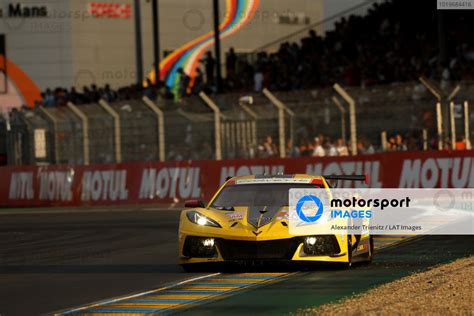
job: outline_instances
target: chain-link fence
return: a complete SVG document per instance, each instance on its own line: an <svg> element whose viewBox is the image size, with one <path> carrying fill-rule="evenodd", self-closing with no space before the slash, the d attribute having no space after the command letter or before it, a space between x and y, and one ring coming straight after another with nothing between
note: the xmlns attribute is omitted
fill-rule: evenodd
<svg viewBox="0 0 474 316"><path fill-rule="evenodd" d="M274 93L275 99L260 93L236 93L208 96L221 112L217 115L200 96L184 97L181 101L159 100L148 103L143 100L122 101L109 104L104 103L17 111L11 112L8 120L0 122L3 144L10 164L39 164L44 163L73 164L127 162L131 161L215 159L220 151L222 159L265 157L273 154L261 153L262 145L270 136L274 143L273 156L288 149L292 140L294 146L300 147L313 142L316 136L324 135L325 140L350 139L349 110L346 102L338 96L332 88ZM382 141L381 134L384 130L388 137L398 134L403 136L411 149L435 148L438 132L436 100L425 87L417 82L364 88L346 88L347 93L355 100L358 141L363 141L380 149ZM464 102L468 101L472 106L466 121L472 125L474 119L473 102L474 82L462 82L460 92L453 97L455 130L457 138L464 139L465 127ZM444 119L443 131L444 139L450 137L451 128ZM447 109L450 101L442 99L442 107ZM344 115L334 102L339 102L345 110ZM447 87L444 95L449 95L453 87ZM342 115L345 119L345 127L341 126ZM220 119L220 124L216 125L216 114ZM283 104L284 109L279 108L278 103ZM164 157L159 156L162 149ZM160 121L160 112L164 120Z"/></svg>

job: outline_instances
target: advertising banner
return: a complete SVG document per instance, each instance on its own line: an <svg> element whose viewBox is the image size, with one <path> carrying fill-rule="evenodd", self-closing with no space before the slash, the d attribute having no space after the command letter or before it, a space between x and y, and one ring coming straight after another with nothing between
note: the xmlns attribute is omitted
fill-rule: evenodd
<svg viewBox="0 0 474 316"><path fill-rule="evenodd" d="M353 157L313 157L212 161L192 161L144 162L82 166L46 166L0 167L0 207L63 206L140 204L160 204L181 203L188 199L201 199L207 202L227 177L240 175L287 174L307 173L317 175L346 175L363 174L369 177L368 185L349 181L340 181L337 187L344 188L364 187L375 188L474 188L474 151L415 152L395 152Z"/></svg>

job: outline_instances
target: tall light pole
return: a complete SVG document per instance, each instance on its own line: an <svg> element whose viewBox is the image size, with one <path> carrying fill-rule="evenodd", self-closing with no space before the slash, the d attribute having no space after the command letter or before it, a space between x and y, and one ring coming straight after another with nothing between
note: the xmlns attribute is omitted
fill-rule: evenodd
<svg viewBox="0 0 474 316"><path fill-rule="evenodd" d="M136 56L137 88L142 88L142 81L144 77L143 74L143 58L142 53L143 55L142 42L141 21L140 0L134 0L135 20L135 29L136 51Z"/></svg>
<svg viewBox="0 0 474 316"><path fill-rule="evenodd" d="M216 90L218 94L222 91L222 87L221 64L221 52L220 47L219 24L219 0L213 0L213 4L214 24L214 36L215 44L216 66Z"/></svg>
<svg viewBox="0 0 474 316"><path fill-rule="evenodd" d="M158 0L153 0L152 3L153 28L153 35L154 57L154 62L155 80L155 84L157 88L160 80L160 47L159 36L160 34L159 21Z"/></svg>

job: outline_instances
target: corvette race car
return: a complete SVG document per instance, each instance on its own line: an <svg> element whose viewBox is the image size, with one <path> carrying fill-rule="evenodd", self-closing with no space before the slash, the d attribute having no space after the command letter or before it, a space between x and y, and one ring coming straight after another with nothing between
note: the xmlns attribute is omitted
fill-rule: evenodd
<svg viewBox="0 0 474 316"><path fill-rule="evenodd" d="M331 235L296 236L290 234L288 217L289 203L289 189L300 188L318 188L331 189L328 181L350 180L363 181L365 176L315 176L299 174L301 175L249 176L241 176L228 179L217 192L207 205L195 199L185 202L186 209L181 212L179 230L179 260L182 267L188 271L215 263L224 262L242 263L249 262L334 262L348 267L354 262L371 261L373 256L373 238L367 232L359 235L349 235L345 234Z"/></svg>

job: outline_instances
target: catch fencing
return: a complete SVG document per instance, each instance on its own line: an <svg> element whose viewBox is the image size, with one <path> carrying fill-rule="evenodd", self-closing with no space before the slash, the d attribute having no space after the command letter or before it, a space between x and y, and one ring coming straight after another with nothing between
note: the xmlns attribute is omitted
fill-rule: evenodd
<svg viewBox="0 0 474 316"><path fill-rule="evenodd" d="M74 165L103 164L139 161L247 159L273 156L286 157L290 139L295 147L313 143L314 137L321 134L332 142L341 137L349 145L351 138L355 147L361 142L383 149L388 136L402 134L407 140L410 150L435 149L437 139L448 143L452 133L459 139L472 140L472 134L466 126L474 121L473 111L469 110L474 90L474 82L463 82L455 95L441 102L442 109L450 109L449 103L453 102L453 112L444 113L443 127L440 131L435 99L428 89L419 82L362 88L342 88L354 100L355 108L354 116L356 124L352 124L348 102L332 87L323 89L274 92L266 90L262 93L230 93L218 95L199 95L183 98L179 101L138 99L108 103L104 101L92 104L57 107L15 110L0 121L0 132L10 165L44 165L51 164ZM272 154L262 150L262 145L269 135L272 139L277 150ZM448 95L452 87L447 87ZM446 116L450 117L446 124Z"/></svg>

